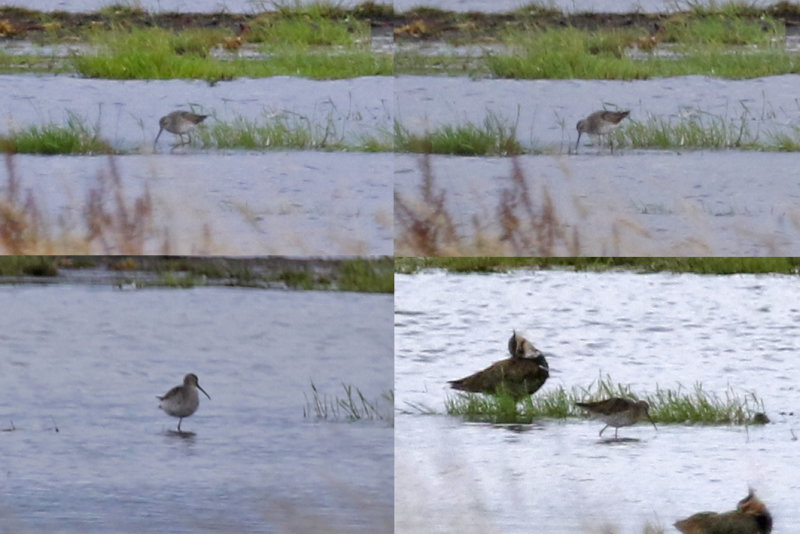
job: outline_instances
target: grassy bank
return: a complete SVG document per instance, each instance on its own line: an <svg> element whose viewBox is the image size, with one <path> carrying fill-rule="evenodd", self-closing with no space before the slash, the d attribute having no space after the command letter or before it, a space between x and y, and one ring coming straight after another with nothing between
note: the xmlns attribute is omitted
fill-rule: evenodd
<svg viewBox="0 0 800 534"><path fill-rule="evenodd" d="M731 258L719 257L616 257L526 258L484 257L438 258L398 257L395 261L395 272L412 275L425 269L444 269L451 272L474 272L478 273L509 272L518 269L573 269L577 271L587 271L600 272L614 270L627 270L641 273L662 272L709 274L764 274L768 273L787 274L797 274L800 270L800 258L782 257L735 257Z"/></svg>
<svg viewBox="0 0 800 534"><path fill-rule="evenodd" d="M66 282L74 280L74 273L85 268L104 273L98 276L98 281L132 288L155 287L168 287L185 288L201 286L229 286L263 288L281 288L379 293L393 293L393 258L309 259L296 259L277 257L261 258L122 256L1 256L0 261L0 275L9 277L30 276L43 276Z"/></svg>
<svg viewBox="0 0 800 534"><path fill-rule="evenodd" d="M657 423L686 424L730 424L737 425L760 424L760 416L756 415L764 412L763 401L754 393L741 393L729 389L724 398L705 391L699 382L689 389L680 386L676 389L658 389L653 393L636 395L628 386L614 382L609 376L604 376L586 387L574 386L568 390L560 386L556 389L538 392L518 403L509 395L458 394L447 398L445 405L447 414L463 417L467 420L497 423L529 423L536 419L549 418L586 417L586 412L576 406L575 402L589 402L614 397L621 397L648 401L650 417Z"/></svg>
<svg viewBox="0 0 800 534"><path fill-rule="evenodd" d="M50 122L40 125L30 125L4 136L0 136L0 150L5 152L53 155L54 154L111 154L116 152L101 135L99 125L90 125L86 119L72 112L67 112L67 117L65 123Z"/></svg>

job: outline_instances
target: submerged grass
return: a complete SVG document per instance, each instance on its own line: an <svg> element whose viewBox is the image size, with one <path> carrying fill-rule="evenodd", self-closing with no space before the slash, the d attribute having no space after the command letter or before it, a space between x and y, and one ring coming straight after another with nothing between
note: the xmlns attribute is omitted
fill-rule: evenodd
<svg viewBox="0 0 800 534"><path fill-rule="evenodd" d="M67 119L64 125L52 122L42 125L33 125L5 136L0 137L0 150L13 153L54 154L110 154L114 152L110 145L100 134L99 125L92 126L87 124L87 120L72 112L67 112Z"/></svg>
<svg viewBox="0 0 800 534"><path fill-rule="evenodd" d="M320 393L312 380L311 385L312 392L311 399L305 394L306 404L303 410L304 418L313 418L325 420L345 420L349 421L370 420L384 420L393 423L394 391L390 390L383 393L380 398L372 401L368 400L360 390L354 386L343 383L344 397L330 397ZM388 407L384 406L388 403Z"/></svg>
<svg viewBox="0 0 800 534"><path fill-rule="evenodd" d="M614 397L621 397L647 401L650 405L650 415L654 422L688 424L732 424L737 425L764 424L759 414L764 412L763 401L753 392L741 393L729 388L723 397L706 391L698 381L690 391L679 385L677 389L657 388L654 394L636 395L629 386L614 382L609 375L599 378L587 387L574 386L568 390L560 386L554 390L538 392L518 403L508 394L488 395L459 393L445 400L446 414L460 416L468 420L498 423L529 423L538 418L552 418L585 417L585 411L576 406L575 402L589 402Z"/></svg>

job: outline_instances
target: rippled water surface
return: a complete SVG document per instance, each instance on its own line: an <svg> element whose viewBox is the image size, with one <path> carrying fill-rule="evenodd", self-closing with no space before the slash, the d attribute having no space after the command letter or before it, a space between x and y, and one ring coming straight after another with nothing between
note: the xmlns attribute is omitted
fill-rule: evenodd
<svg viewBox="0 0 800 534"><path fill-rule="evenodd" d="M774 534L794 532L800 518L796 503L800 494L796 461L799 444L792 437L800 431L797 378L800 374L796 331L800 315L800 287L795 276L716 276L614 273L520 272L510 274L457 275L438 272L396 276L395 325L395 373L398 414L396 429L396 533L502 532L595 533L604 525L612 525L618 533L639 534L648 520L673 533L672 522L702 510L733 510L751 484L771 509L775 522ZM607 445L597 440L602 423L581 419L537 421L534 425L500 426L466 423L455 417L420 414L420 405L444 412L444 400L450 393L446 381L466 376L506 356L506 342L513 328L523 332L547 355L552 373L542 392L558 387L587 386L603 373L641 393L702 383L705 390L724 396L729 386L739 393L756 392L763 400L772 424L761 427L659 425L658 431L646 424L620 429L620 435L640 440Z"/></svg>
<svg viewBox="0 0 800 534"><path fill-rule="evenodd" d="M800 213L797 208L800 197L800 186L789 178L800 163L800 154L721 152L583 154L576 156L527 156L517 158L536 212L540 213L544 194L549 194L555 208L556 226L568 236L578 235L579 255L795 255L800 253ZM498 214L504 192L515 191L512 181L513 161L509 158L464 158L439 156L431 159L436 189L445 193L445 205L466 243L473 244L480 232L490 242L503 243ZM415 206L422 202L423 175L420 157L399 155L395 161L395 190L401 199ZM564 247L554 250L553 254L568 255L572 252ZM396 231L400 238L404 228L397 224Z"/></svg>
<svg viewBox="0 0 800 534"><path fill-rule="evenodd" d="M296 255L364 254L379 255L392 254L392 154L293 152L210 154L188 152L173 155L120 156L113 159L129 208L148 191L153 202L153 229L144 245L145 253L160 253L165 241L172 254L214 253L219 254L273 254ZM45 156L18 156L14 158L15 175L33 195L47 227L56 238L66 229L78 236L86 236L87 226L84 212L92 192L100 188L99 176L110 176L112 165L107 157ZM106 210L117 213L113 194L107 194ZM7 171L3 169L0 189L4 192ZM95 243L94 253L106 253ZM61 246L70 248L63 240L55 239Z"/></svg>
<svg viewBox="0 0 800 534"><path fill-rule="evenodd" d="M392 296L339 293L274 291L218 288L122 291L101 287L68 286L2 286L0 299L6 312L0 315L0 339L4 348L0 361L0 430L14 425L16 431L0 432L3 460L0 514L4 532L363 532L385 532L393 517L393 429L385 422L320 422L302 417L312 379L322 394L341 397L341 382L356 386L372 401L392 387ZM202 396L198 411L181 425L195 435L181 437L170 432L178 422L158 409L157 397L178 384L187 372L195 372L211 400Z"/></svg>
<svg viewBox="0 0 800 534"><path fill-rule="evenodd" d="M18 6L36 10L49 11L87 12L94 11L113 5L132 5L150 12L166 12L199 13L220 12L243 13L250 13L275 10L275 4L283 5L287 2L273 2L269 0L137 0L130 2L121 2L117 0L4 0L4 4ZM354 6L362 2L358 0L337 0L336 5ZM311 3L303 0L296 0L300 4ZM295 4L294 0L288 4Z"/></svg>

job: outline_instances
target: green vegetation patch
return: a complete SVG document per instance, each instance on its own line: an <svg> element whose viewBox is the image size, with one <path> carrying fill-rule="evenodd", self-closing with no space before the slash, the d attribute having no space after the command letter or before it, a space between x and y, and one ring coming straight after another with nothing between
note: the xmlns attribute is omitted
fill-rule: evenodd
<svg viewBox="0 0 800 534"><path fill-rule="evenodd" d="M635 44L649 43L649 34L641 29L584 31L573 27L560 29L533 30L522 32L508 32L506 42L514 53L487 56L488 66L493 75L504 78L559 79L575 78L586 79L643 79L659 76L665 77L700 74L731 78L751 78L769 75L800 72L800 57L781 48L771 46L758 48L722 47L718 41L710 45L702 43L683 48L673 56L642 54L641 58L631 56L627 51ZM764 39L771 42L773 33L767 32ZM739 36L734 39L753 39L753 37ZM705 39L711 39L707 30Z"/></svg>
<svg viewBox="0 0 800 534"><path fill-rule="evenodd" d="M375 152L392 150L392 140L388 134L382 135L378 133L373 136L363 135L354 141L348 140L343 126L338 124L332 112L320 122L306 116L288 112L284 112L253 119L244 117L237 117L230 121L215 120L203 128L197 130L195 137L204 148L236 148L253 150L276 149L292 149L341 150Z"/></svg>
<svg viewBox="0 0 800 534"><path fill-rule="evenodd" d="M108 154L114 152L108 142L101 137L99 126L88 125L86 120L73 112L68 112L66 124L51 123L28 126L21 130L0 138L0 149L7 152L16 153L43 154Z"/></svg>
<svg viewBox="0 0 800 534"><path fill-rule="evenodd" d="M31 276L52 277L58 275L58 258L47 256L0 256L0 276Z"/></svg>
<svg viewBox="0 0 800 534"><path fill-rule="evenodd" d="M333 20L321 13L309 12L285 13L281 12L281 17L265 16L256 19L251 25L250 31L247 35L248 42L264 43L266 50L279 50L289 47L301 48L327 46L353 47L368 45L370 36L370 26L366 21L355 19Z"/></svg>
<svg viewBox="0 0 800 534"><path fill-rule="evenodd" d="M586 417L585 411L576 406L575 402L591 402L616 397L648 401L650 417L657 423L704 424L733 424L738 425L763 424L763 401L754 393L740 393L729 388L724 397L705 391L700 383L695 384L690 391L679 385L677 389L657 389L654 394L636 395L629 386L614 382L610 376L601 377L587 387L574 386L568 390L560 386L553 390L539 392L522 400L518 403L508 394L491 395L460 393L446 399L445 404L447 414L463 417L467 420L505 424L514 423L531 423L534 419L548 418Z"/></svg>
<svg viewBox="0 0 800 534"><path fill-rule="evenodd" d="M213 82L241 77L265 77L279 75L304 76L319 79L347 78L359 76L392 74L391 54L375 54L365 49L350 49L331 51L324 48L308 50L302 47L284 46L264 58L252 59L214 57L213 51L225 43L224 34L218 30L188 30L176 34L160 28L132 28L97 32L92 38L92 44L97 47L98 53L73 56L71 61L77 72L87 77L118 79L167 79L180 78L201 79Z"/></svg>
<svg viewBox="0 0 800 534"><path fill-rule="evenodd" d="M423 135L412 134L403 126L399 122L395 122L395 134L394 147L396 151L405 152L449 154L467 156L477 155L492 156L506 156L522 154L526 151L516 136L516 124L511 124L494 114L489 113L481 125L470 122L458 125L445 125Z"/></svg>
<svg viewBox="0 0 800 534"><path fill-rule="evenodd" d="M677 15L665 21L663 33L660 37L662 42L677 43L688 46L695 45L758 45L767 46L782 45L785 38L785 26L783 22L767 16L754 19L720 15L700 16Z"/></svg>
<svg viewBox="0 0 800 534"><path fill-rule="evenodd" d="M395 259L395 272L405 274L413 274L426 269L443 269L453 272L509 272L519 269L560 269L569 268L578 271L588 271L601 272L612 270L626 270L641 273L664 272L725 275L730 274L797 274L800 270L800 258L784 257L598 257L535 258L531 257L518 258L510 257L461 257L449 258L431 257L427 258L405 257Z"/></svg>

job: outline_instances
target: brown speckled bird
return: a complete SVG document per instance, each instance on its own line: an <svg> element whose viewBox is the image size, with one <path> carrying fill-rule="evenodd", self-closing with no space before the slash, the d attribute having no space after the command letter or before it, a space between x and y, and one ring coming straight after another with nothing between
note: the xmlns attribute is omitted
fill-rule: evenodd
<svg viewBox="0 0 800 534"><path fill-rule="evenodd" d="M769 534L772 530L772 518L764 503L755 497L754 492L751 488L748 495L738 503L736 510L724 513L706 512L697 513L688 518L678 521L673 525L684 534Z"/></svg>
<svg viewBox="0 0 800 534"><path fill-rule="evenodd" d="M545 382L549 376L549 369L548 364L543 354L521 335L514 332L508 342L508 348L511 358L496 362L487 368L467 377L458 380L448 381L452 388L463 391L494 394L505 390L517 399L535 393Z"/></svg>
<svg viewBox="0 0 800 534"><path fill-rule="evenodd" d="M618 428L624 426L630 426L634 424L644 415L648 418L655 428L657 429L656 425L649 416L649 404L645 401L635 401L628 399L617 397L613 397L602 401L585 403L579 402L576 405L587 410L590 414L606 423L606 424L600 432L601 437L603 432L609 426L615 427L615 439L617 439Z"/></svg>

